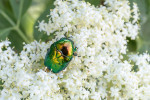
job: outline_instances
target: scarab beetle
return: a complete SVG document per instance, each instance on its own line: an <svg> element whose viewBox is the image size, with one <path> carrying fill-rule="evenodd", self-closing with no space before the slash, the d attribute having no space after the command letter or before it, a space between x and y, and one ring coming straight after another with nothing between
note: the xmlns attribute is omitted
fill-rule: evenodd
<svg viewBox="0 0 150 100"><path fill-rule="evenodd" d="M74 42L72 40L65 38L61 38L61 39L53 43L48 50L46 55L45 57L44 64L48 69L54 73L57 73L65 69L68 65L71 60L72 60L74 54L75 55L76 55L75 50L76 52L76 47L74 47Z"/></svg>

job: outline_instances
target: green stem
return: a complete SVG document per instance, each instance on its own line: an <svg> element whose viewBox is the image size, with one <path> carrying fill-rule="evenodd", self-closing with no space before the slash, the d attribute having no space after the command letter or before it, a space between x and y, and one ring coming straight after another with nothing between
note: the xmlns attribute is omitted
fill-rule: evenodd
<svg viewBox="0 0 150 100"><path fill-rule="evenodd" d="M18 33L24 40L26 43L30 43L30 42L24 34L20 29L19 30L17 26L15 29Z"/></svg>
<svg viewBox="0 0 150 100"><path fill-rule="evenodd" d="M9 15L8 17L6 13L5 15L5 11L4 13L1 9L0 12L0 14L13 26L15 26L15 24L9 17Z"/></svg>
<svg viewBox="0 0 150 100"><path fill-rule="evenodd" d="M20 23L22 12L24 0L21 0L20 6L19 9L20 7L19 12L19 16L17 22L17 26L21 25L20 24Z"/></svg>

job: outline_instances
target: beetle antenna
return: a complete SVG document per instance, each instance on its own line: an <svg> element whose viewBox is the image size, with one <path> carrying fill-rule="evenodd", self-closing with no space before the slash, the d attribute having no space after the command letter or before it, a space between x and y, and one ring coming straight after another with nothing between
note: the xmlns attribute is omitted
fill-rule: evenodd
<svg viewBox="0 0 150 100"><path fill-rule="evenodd" d="M72 54L75 56L80 57L82 56L78 56L76 52Z"/></svg>

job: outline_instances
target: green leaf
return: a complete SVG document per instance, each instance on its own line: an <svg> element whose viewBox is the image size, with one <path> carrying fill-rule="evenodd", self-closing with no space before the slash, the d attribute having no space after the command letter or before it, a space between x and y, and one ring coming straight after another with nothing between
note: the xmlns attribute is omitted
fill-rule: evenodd
<svg viewBox="0 0 150 100"><path fill-rule="evenodd" d="M11 11L11 6L9 0L0 0L0 9L7 10Z"/></svg>
<svg viewBox="0 0 150 100"><path fill-rule="evenodd" d="M53 36L54 35L52 35L48 37L45 33L44 35L41 31L40 33L37 28L35 27L39 25L39 21L46 20L44 21L48 21L48 18L46 16L50 14L50 9L53 9L54 8L54 4L53 6L55 0L50 0L50 3L49 1L45 10L37 20L35 23L34 28L34 38L37 40L41 40L39 39L43 40L47 40L46 41L51 39Z"/></svg>
<svg viewBox="0 0 150 100"><path fill-rule="evenodd" d="M15 15L16 19L20 17L26 12L30 5L32 1L33 0L9 0L13 11Z"/></svg>
<svg viewBox="0 0 150 100"><path fill-rule="evenodd" d="M132 7L133 2L137 3L140 13L140 22L141 28L139 36L139 39L137 39L137 51L141 53L148 51L150 54L150 38L149 40L150 34L150 27L149 29L150 25L150 0L129 0L131 4L131 9Z"/></svg>
<svg viewBox="0 0 150 100"><path fill-rule="evenodd" d="M127 38L128 42L129 41L127 45L128 51L131 52L136 52L137 50L137 44L136 40L131 40L131 38Z"/></svg>
<svg viewBox="0 0 150 100"><path fill-rule="evenodd" d="M24 30L23 29L21 24L22 15L25 14L26 10L28 9L30 4L32 0L0 0L0 40L5 40L7 36L10 41L11 41L12 45L16 47L16 51L18 51L22 50L22 42L24 42L29 43L31 39L28 36L27 38L27 33L25 32L29 32ZM31 23L27 23L29 24ZM29 26L31 25L27 25ZM33 27L33 24L32 25Z"/></svg>
<svg viewBox="0 0 150 100"><path fill-rule="evenodd" d="M11 27L11 25L4 17L1 13L2 13L0 9L0 29L4 29L8 27Z"/></svg>
<svg viewBox="0 0 150 100"><path fill-rule="evenodd" d="M15 33L17 32L15 31L11 31L8 37L11 42L11 47L15 47L14 50L18 53L22 50L23 46L23 44L22 44L24 41L20 35Z"/></svg>
<svg viewBox="0 0 150 100"><path fill-rule="evenodd" d="M143 24L146 20L147 10L146 1L149 1L147 0L129 0L131 4L131 8L133 8L133 3L136 3L138 5L140 13L141 24Z"/></svg>
<svg viewBox="0 0 150 100"><path fill-rule="evenodd" d="M103 4L104 0L85 0L85 1L90 3L91 4L96 6L100 6L100 4Z"/></svg>
<svg viewBox="0 0 150 100"><path fill-rule="evenodd" d="M150 16L147 21L145 22L147 23L145 23L141 26L142 32L140 35L144 40L149 42L150 44Z"/></svg>
<svg viewBox="0 0 150 100"><path fill-rule="evenodd" d="M26 15L25 13L23 17L22 17L20 25L22 30L23 30L30 39L33 39L33 28L35 19L31 18L33 17L28 13L26 13Z"/></svg>
<svg viewBox="0 0 150 100"><path fill-rule="evenodd" d="M150 53L150 43L146 41L141 41L140 46L138 50L139 53L147 52ZM139 45L139 44L138 43L138 45Z"/></svg>
<svg viewBox="0 0 150 100"><path fill-rule="evenodd" d="M12 25L12 24L14 17L12 16L12 12L11 7L9 1L10 0L0 0L0 29L4 29L5 28L13 26ZM9 16L9 19L6 17ZM11 17L11 21L10 19Z"/></svg>
<svg viewBox="0 0 150 100"><path fill-rule="evenodd" d="M9 34L12 29L13 28L5 28L7 29L0 30L0 40L6 40L6 38Z"/></svg>
<svg viewBox="0 0 150 100"><path fill-rule="evenodd" d="M139 44L138 42L139 47L138 51L141 53L147 51L150 53L150 17L149 17L146 23L145 23L141 26L141 30L140 39Z"/></svg>

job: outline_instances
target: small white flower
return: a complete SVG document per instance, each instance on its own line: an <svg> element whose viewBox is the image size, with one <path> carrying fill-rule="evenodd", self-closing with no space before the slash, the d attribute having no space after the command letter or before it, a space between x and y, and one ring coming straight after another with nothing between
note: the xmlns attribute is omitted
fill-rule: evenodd
<svg viewBox="0 0 150 100"><path fill-rule="evenodd" d="M121 100L136 99L134 100L142 99L146 100L150 99L150 72L149 74L150 66L150 57L148 54L138 55L137 54L129 56L129 60L123 60L123 54L126 54L127 48L127 37L134 39L137 37L139 28L138 22L139 18L139 12L136 4L133 4L133 9L130 8L128 0L105 0L104 4L99 7L95 7L90 4L80 0L57 0L54 2L55 8L49 13L49 21L45 22L44 20L40 22L38 27L40 31L44 31L48 35L49 35L55 32L56 37L51 41L47 43L35 41L29 44L24 44L23 49L20 54L15 53L9 46L10 42L8 40L0 42L0 78L3 82L2 85L3 89L0 92L0 99L5 100L18 100L22 99L37 100L63 100L70 99L74 100L83 99L83 100L90 99L98 100L105 99L114 99ZM59 73L55 74L51 72L45 72L44 60L48 48L57 40L65 36L66 33L74 43L74 45L78 48L77 51L78 56L74 57L65 70ZM133 17L133 21L129 20Z"/></svg>

